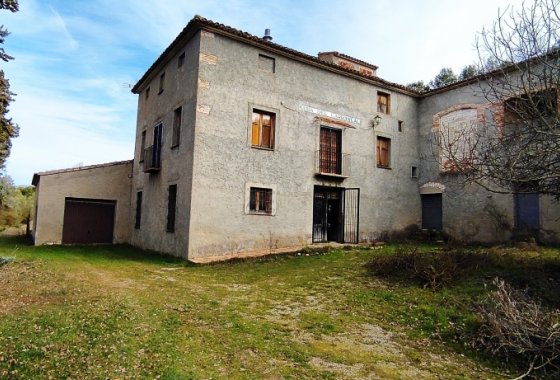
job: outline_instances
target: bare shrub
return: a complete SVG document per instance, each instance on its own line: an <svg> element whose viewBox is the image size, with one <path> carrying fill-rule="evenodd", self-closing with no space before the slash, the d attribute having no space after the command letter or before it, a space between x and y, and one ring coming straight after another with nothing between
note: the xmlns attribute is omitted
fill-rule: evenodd
<svg viewBox="0 0 560 380"><path fill-rule="evenodd" d="M449 285L459 278L466 271L478 266L485 257L474 253L456 250L420 252L417 247L398 247L394 254L376 256L367 265L368 271L374 275L386 277L400 277L410 281L416 282L426 288L436 290Z"/></svg>
<svg viewBox="0 0 560 380"><path fill-rule="evenodd" d="M545 308L530 297L526 291L520 291L513 288L502 280L497 278L493 282L497 289L490 293L487 300L480 306L478 311L481 319L481 325L474 343L479 348L489 351L493 354L513 363L525 363L528 370L517 379L523 378L539 370L548 374L560 375L560 310L553 310Z"/></svg>

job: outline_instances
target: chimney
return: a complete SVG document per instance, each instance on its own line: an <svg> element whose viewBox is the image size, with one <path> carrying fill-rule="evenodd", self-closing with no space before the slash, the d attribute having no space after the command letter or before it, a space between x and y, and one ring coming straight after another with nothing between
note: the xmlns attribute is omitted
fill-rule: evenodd
<svg viewBox="0 0 560 380"><path fill-rule="evenodd" d="M272 37L270 34L270 29L266 28L268 29L265 29L265 35L261 38L264 40L268 42L268 41L272 41L273 38Z"/></svg>

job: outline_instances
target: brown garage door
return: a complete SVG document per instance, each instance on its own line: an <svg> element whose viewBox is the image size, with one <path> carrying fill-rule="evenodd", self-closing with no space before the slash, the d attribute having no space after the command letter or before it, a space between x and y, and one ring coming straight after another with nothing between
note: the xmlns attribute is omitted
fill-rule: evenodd
<svg viewBox="0 0 560 380"><path fill-rule="evenodd" d="M66 198L65 203L63 231L63 235L62 242L66 244L112 243L113 239L113 235L116 201L72 198Z"/></svg>

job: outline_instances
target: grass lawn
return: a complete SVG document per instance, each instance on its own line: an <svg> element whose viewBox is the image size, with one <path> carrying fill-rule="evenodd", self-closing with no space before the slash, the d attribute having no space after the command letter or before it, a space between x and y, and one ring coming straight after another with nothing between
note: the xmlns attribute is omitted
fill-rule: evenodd
<svg viewBox="0 0 560 380"><path fill-rule="evenodd" d="M491 363L463 348L464 343L453 336L456 325L467 324L475 317L468 312L468 305L484 291L484 276L471 279L461 285L435 292L410 284L389 282L370 276L364 266L374 255L386 254L395 248L342 250L319 254L280 257L203 266L190 266L184 262L123 246L78 247L27 246L16 238L0 238L0 257L13 256L17 260L0 267L0 379L70 378L253 379L360 379L490 379L511 376L506 367ZM560 256L559 250L551 250L546 254Z"/></svg>

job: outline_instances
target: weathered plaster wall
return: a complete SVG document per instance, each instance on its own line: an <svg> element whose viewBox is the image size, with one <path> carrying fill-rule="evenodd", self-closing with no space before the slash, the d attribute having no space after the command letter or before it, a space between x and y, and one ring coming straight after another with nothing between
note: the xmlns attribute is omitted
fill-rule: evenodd
<svg viewBox="0 0 560 380"><path fill-rule="evenodd" d="M483 84L476 83L429 96L421 100L418 112L419 136L418 143L422 160L419 181L421 185L430 182L445 184L446 189L442 196L443 204L443 226L445 231L457 238L469 241L492 242L508 240L511 236L511 230L515 224L514 219L515 213L513 196L491 193L474 184L463 186L462 179L459 175L441 172L437 157L439 153L434 140L441 116L464 110L478 110L469 115L476 115L472 120L481 123L492 122L493 113L496 109L490 107L489 103L483 95ZM540 202L542 234L541 239L546 242L560 242L560 204L549 197L541 196ZM498 118L503 117L498 112Z"/></svg>
<svg viewBox="0 0 560 380"><path fill-rule="evenodd" d="M206 84L198 93L194 158L192 204L189 246L189 257L209 256L307 244L311 243L314 184L361 188L360 213L360 238L364 240L374 237L384 230L397 229L420 220L420 203L417 180L410 176L411 165L418 165L416 99L385 89L391 96L391 115L382 115L382 123L373 130L371 122L376 114L377 90L381 90L369 84L314 67L213 34L206 33L201 36L201 53L199 81ZM319 122L314 114L301 110L302 105L361 119L349 127L332 126L342 128L342 152L351 155L351 175L341 183L317 178L314 174L316 152L319 148ZM276 113L275 150L252 149L250 141L251 112L253 107ZM248 183L256 183L275 188L276 211L274 215L252 215L246 213L246 188ZM390 170L375 167L376 134L392 138L392 166ZM259 67L259 53L275 59L275 73ZM404 121L404 132L397 132L398 120Z"/></svg>
<svg viewBox="0 0 560 380"><path fill-rule="evenodd" d="M195 129L196 94L198 85L199 35L197 34L181 49L173 52L165 66L159 70L149 84L151 94L146 98L146 89L139 94L134 167L134 177L131 198L131 244L141 247L180 256L187 258L188 232L191 212L192 164L193 144ZM163 122L163 132L161 158L161 171L151 174L143 172L143 164L139 162L142 132L146 131L146 148L152 145L154 127L159 122ZM168 196L168 186L177 184L177 198L175 232L166 232ZM171 147L174 110L182 105L182 117L180 143L178 147ZM142 191L143 197L141 226L138 230L134 228L134 218L136 211L136 195L137 191ZM164 91L159 93L159 76L165 71ZM178 68L178 56L185 53L185 59L182 66Z"/></svg>
<svg viewBox="0 0 560 380"><path fill-rule="evenodd" d="M64 209L66 197L110 200L116 201L115 222L113 243L125 243L129 242L130 210L130 198L132 161L123 163L50 174L41 175L37 189L37 205L35 229L34 234L35 244L39 245L49 243L60 244L62 240Z"/></svg>

